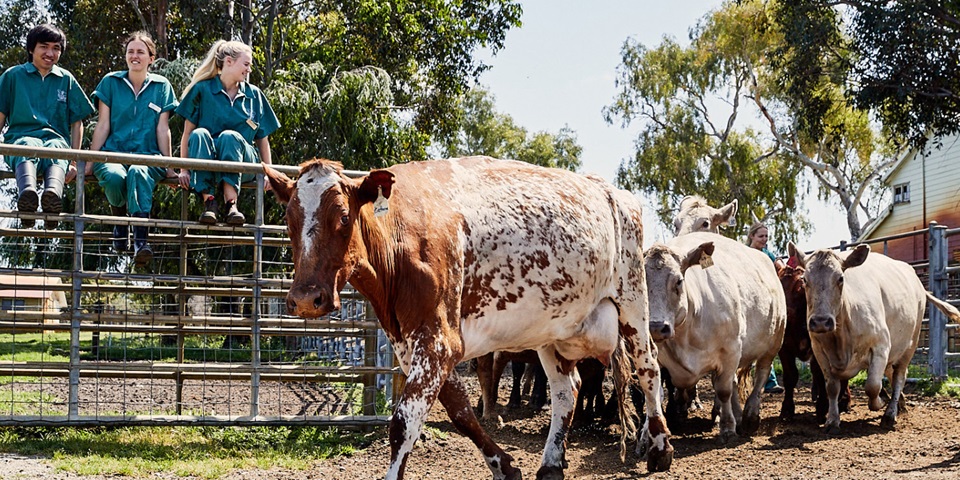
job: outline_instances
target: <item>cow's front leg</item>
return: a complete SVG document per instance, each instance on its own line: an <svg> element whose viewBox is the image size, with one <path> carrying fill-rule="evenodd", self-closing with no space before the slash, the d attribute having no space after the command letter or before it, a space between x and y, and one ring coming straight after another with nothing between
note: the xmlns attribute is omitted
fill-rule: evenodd
<svg viewBox="0 0 960 480"><path fill-rule="evenodd" d="M905 364L903 365L896 365L888 375L893 390L891 398L887 405L886 410L881 420L880 424L882 428L890 429L894 429L896 423L900 405L903 399L902 393L903 387L906 383L907 369Z"/></svg>
<svg viewBox="0 0 960 480"><path fill-rule="evenodd" d="M797 358L793 355L781 353L780 358L783 371L784 385L784 398L781 407L780 418L787 420L791 420L795 415L795 400L794 395L799 379L799 371L797 365Z"/></svg>
<svg viewBox="0 0 960 480"><path fill-rule="evenodd" d="M828 408L824 430L828 435L838 435L840 432L840 426L838 399L841 381L837 378L825 373L825 391L828 401Z"/></svg>
<svg viewBox="0 0 960 480"><path fill-rule="evenodd" d="M520 480L522 476L520 470L512 466L513 458L502 450L485 432L480 425L469 404L469 397L460 378L454 370L441 389L439 395L439 399L447 412L454 426L463 434L472 440L479 449L492 472L494 480Z"/></svg>
<svg viewBox="0 0 960 480"><path fill-rule="evenodd" d="M391 456L390 465L386 475L387 480L402 479L407 458L420 434L424 422L443 385L459 358L453 358L449 348L438 339L425 335L421 335L415 340L411 341L412 345L409 366L406 371L407 379L400 400L394 410L390 425L389 440L391 448Z"/></svg>
<svg viewBox="0 0 960 480"><path fill-rule="evenodd" d="M716 395L716 400L720 407L719 435L718 438L719 443L726 444L737 438L737 421L733 406L733 395L737 395L736 380L736 368L728 368L715 374L713 384ZM739 408L739 399L737 399L737 405Z"/></svg>
<svg viewBox="0 0 960 480"><path fill-rule="evenodd" d="M880 393L882 389L882 382L886 365L887 356L886 352L874 352L867 369L867 378L864 386L865 392L868 397L868 405L871 411L878 411L884 408L883 402L880 398Z"/></svg>
<svg viewBox="0 0 960 480"><path fill-rule="evenodd" d="M578 386L575 382L574 370L575 362L563 358L552 345L539 349L538 354L550 385L552 405L552 411L551 424L546 444L543 452L541 468L537 471L537 479L551 480L564 478L563 470L566 466L565 451L566 436L571 424L575 406Z"/></svg>

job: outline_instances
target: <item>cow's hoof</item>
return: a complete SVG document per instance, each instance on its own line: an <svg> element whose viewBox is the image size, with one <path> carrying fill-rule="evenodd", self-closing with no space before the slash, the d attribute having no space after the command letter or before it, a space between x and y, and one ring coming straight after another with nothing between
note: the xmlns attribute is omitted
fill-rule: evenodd
<svg viewBox="0 0 960 480"><path fill-rule="evenodd" d="M560 480L564 479L564 474L562 468L558 466L542 466L538 471L536 477L537 480Z"/></svg>
<svg viewBox="0 0 960 480"><path fill-rule="evenodd" d="M668 442L665 446L664 450L653 448L649 449L647 457L647 466L648 472L664 472L669 470L672 464L674 453L674 448Z"/></svg>
<svg viewBox="0 0 960 480"><path fill-rule="evenodd" d="M505 480L522 480L523 478L521 471L519 469L515 469L512 473L508 474L505 477L504 476Z"/></svg>
<svg viewBox="0 0 960 480"><path fill-rule="evenodd" d="M824 433L828 435L835 436L840 435L841 431L839 425L826 425L824 429Z"/></svg>
<svg viewBox="0 0 960 480"><path fill-rule="evenodd" d="M748 417L744 416L741 422L738 426L738 432L736 433L746 436L751 436L756 433L759 429L760 425L760 421L759 416L754 416Z"/></svg>
<svg viewBox="0 0 960 480"><path fill-rule="evenodd" d="M737 432L729 431L727 432L722 432L718 435L717 440L718 445L728 445L735 442L738 438Z"/></svg>
<svg viewBox="0 0 960 480"><path fill-rule="evenodd" d="M881 418L880 424L881 428L888 430L894 430L896 423L896 418L886 415Z"/></svg>

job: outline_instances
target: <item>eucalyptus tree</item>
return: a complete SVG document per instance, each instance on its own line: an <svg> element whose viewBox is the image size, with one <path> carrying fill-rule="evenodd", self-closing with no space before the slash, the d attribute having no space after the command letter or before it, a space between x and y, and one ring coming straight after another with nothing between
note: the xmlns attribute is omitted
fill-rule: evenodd
<svg viewBox="0 0 960 480"><path fill-rule="evenodd" d="M567 126L554 134L544 131L530 133L524 128L518 125L510 115L498 112L495 105L495 98L487 91L481 88L474 88L461 97L459 104L458 128L454 132L440 139L437 143L441 156L452 157L471 155L486 155L496 158L513 159L547 167L562 168L575 171L580 168L582 148L577 142L575 132Z"/></svg>
<svg viewBox="0 0 960 480"><path fill-rule="evenodd" d="M895 161L894 153L867 114L844 103L841 85L824 81L821 87L826 106L821 121L833 128L818 137L798 127L805 121L802 112L792 109L773 56L784 47L784 36L772 20L769 1L728 2L703 18L690 34L690 45L684 46L668 38L652 49L629 39L624 45L617 81L620 92L605 110L607 120L627 127L636 122L640 124L635 157L623 162L618 170L618 181L623 187L644 191L657 198L660 218L667 224L681 196L698 193L717 205L739 199L738 223L745 229L757 218L772 224L777 245L810 228L800 198L815 190L821 199L835 199L845 211L850 238L856 239L862 231L861 214L870 222L880 210L877 179ZM804 181L803 171L809 173L814 183ZM746 232L726 229L734 235Z"/></svg>
<svg viewBox="0 0 960 480"><path fill-rule="evenodd" d="M782 82L790 95L795 109L810 120L805 127L817 132L833 128L822 121L828 102L824 101L821 87L826 81L844 85L845 101L880 118L894 137L922 147L931 136L956 134L960 129L960 2L936 0L783 0L772 4L773 19L785 37L784 45L775 58Z"/></svg>

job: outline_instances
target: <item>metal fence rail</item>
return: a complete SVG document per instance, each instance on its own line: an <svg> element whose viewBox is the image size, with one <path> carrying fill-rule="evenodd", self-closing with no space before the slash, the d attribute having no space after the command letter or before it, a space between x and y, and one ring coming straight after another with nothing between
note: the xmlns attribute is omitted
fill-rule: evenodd
<svg viewBox="0 0 960 480"><path fill-rule="evenodd" d="M388 344L369 306L357 293L344 292L341 310L324 319L308 320L283 315L283 298L292 281L285 226L264 224L264 180L260 165L62 149L34 148L0 144L0 154L76 160L81 172L86 161L145 165L258 174L255 185L256 205L252 223L240 227L206 226L187 220L188 193L181 193L181 218L147 219L86 214L85 177L77 177L75 211L57 215L0 210L0 297L9 308L0 309L0 425L327 425L361 427L387 424L387 416L377 414L391 400L397 372ZM111 251L111 227L118 224L150 226L156 261L142 271ZM57 230L19 228L19 218L61 222ZM296 167L278 167L293 177ZM70 259L69 266L54 263L56 259ZM66 305L48 305L61 296Z"/></svg>

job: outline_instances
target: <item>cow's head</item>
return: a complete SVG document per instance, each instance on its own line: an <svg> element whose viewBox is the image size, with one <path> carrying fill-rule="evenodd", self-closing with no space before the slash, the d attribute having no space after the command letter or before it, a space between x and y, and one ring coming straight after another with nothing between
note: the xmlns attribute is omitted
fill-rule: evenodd
<svg viewBox="0 0 960 480"><path fill-rule="evenodd" d="M668 246L657 243L644 253L644 266L647 283L650 317L650 329L652 338L656 341L670 339L687 316L687 296L684 281L684 274L690 266L699 264L704 254L712 256L714 249L714 242L706 242L687 252L676 252Z"/></svg>
<svg viewBox="0 0 960 480"><path fill-rule="evenodd" d="M836 330L842 303L842 297L844 286L844 273L847 269L862 265L871 251L868 245L858 245L849 255L843 257L833 250L819 250L807 256L790 241L788 248L790 255L796 258L799 266L806 270L803 276L807 302L807 329L814 334L828 333Z"/></svg>
<svg viewBox="0 0 960 480"><path fill-rule="evenodd" d="M286 220L293 251L294 271L293 285L287 295L287 309L289 314L310 318L316 318L339 308L339 292L347 282L366 253L358 223L361 216L373 217L372 212L364 206L375 201L379 195L389 199L395 175L385 170L376 170L361 179L352 179L343 175L341 163L326 160L316 159L301 164L299 177L296 181L264 164L264 170L277 199L286 204Z"/></svg>
<svg viewBox="0 0 960 480"><path fill-rule="evenodd" d="M720 225L730 223L731 219L735 217L738 206L738 201L734 200L730 203L718 209L708 205L704 198L697 196L687 196L681 201L678 214L674 219L675 236L695 232L706 232L719 233Z"/></svg>

